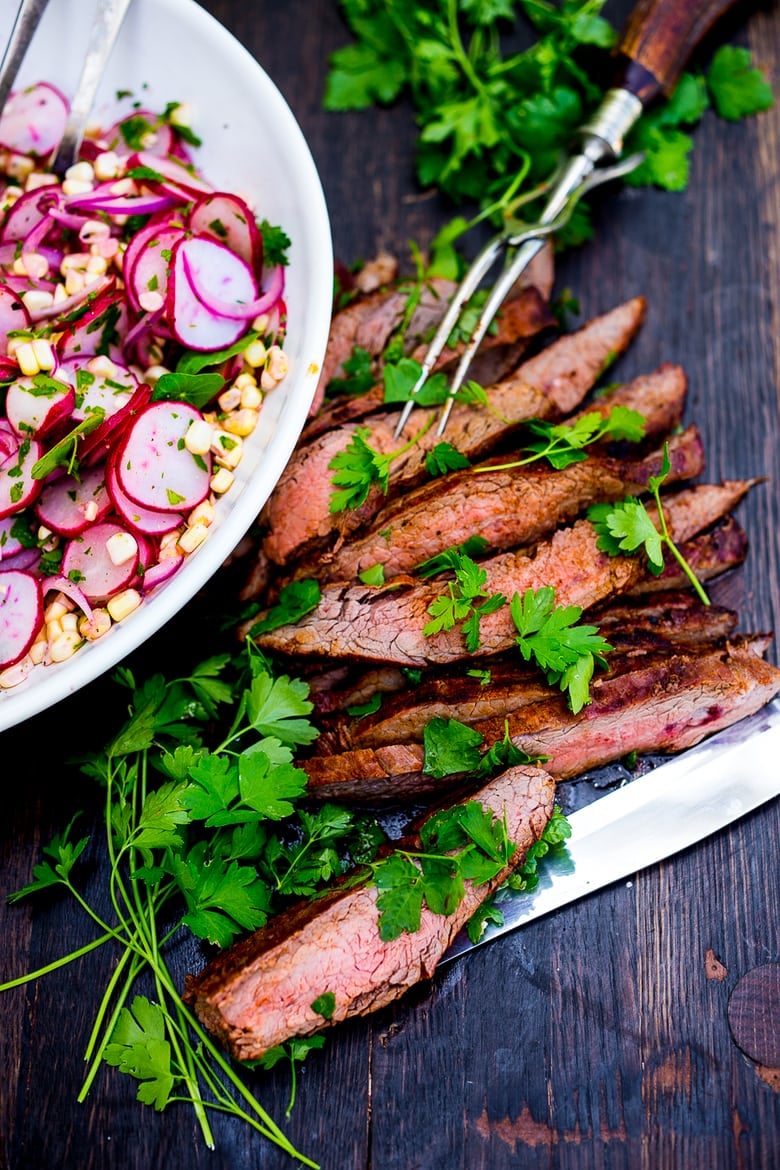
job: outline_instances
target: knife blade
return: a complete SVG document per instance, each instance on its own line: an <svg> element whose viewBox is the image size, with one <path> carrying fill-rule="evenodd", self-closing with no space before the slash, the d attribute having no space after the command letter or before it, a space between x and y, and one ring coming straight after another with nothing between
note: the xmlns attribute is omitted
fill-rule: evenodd
<svg viewBox="0 0 780 1170"><path fill-rule="evenodd" d="M508 895L500 904L504 924L490 924L476 943L462 930L441 960L442 964L596 891L635 874L694 845L780 795L780 700L776 699L759 712L725 730L569 816L572 833L561 854L544 859L538 886L532 892Z"/></svg>

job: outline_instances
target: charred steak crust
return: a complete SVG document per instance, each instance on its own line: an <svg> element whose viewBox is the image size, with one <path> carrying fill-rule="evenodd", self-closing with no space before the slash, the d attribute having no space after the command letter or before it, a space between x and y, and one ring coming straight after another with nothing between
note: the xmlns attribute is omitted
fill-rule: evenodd
<svg viewBox="0 0 780 1170"><path fill-rule="evenodd" d="M492 882L479 886L467 883L466 896L452 916L436 915L424 907L420 930L388 942L381 940L378 927L377 890L373 884L336 888L314 901L303 903L276 917L269 925L221 953L200 975L188 979L184 996L203 1024L218 1036L237 1060L255 1059L293 1035L308 1035L353 1016L375 1011L399 998L411 986L433 976L436 966L459 930L512 870L521 863L532 843L539 839L552 813L555 783L547 773L535 767L509 768L472 797L506 821L509 838L518 846L511 862ZM312 1008L313 1001L328 991L336 998L333 1016L327 1021Z"/></svg>

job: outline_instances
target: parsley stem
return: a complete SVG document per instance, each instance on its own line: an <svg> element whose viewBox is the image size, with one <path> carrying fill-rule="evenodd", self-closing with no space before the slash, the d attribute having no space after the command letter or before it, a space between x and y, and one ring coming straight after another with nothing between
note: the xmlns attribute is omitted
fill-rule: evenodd
<svg viewBox="0 0 780 1170"><path fill-rule="evenodd" d="M64 966L97 948L116 935L109 931L98 937L89 943L50 963L36 970L6 982L0 985L0 993L31 982Z"/></svg>
<svg viewBox="0 0 780 1170"><path fill-rule="evenodd" d="M696 593L704 605L709 606L711 602L706 592L688 563L677 547L669 532L665 514L661 501L659 487L655 486L653 490L657 508L658 518L662 539L690 582Z"/></svg>
<svg viewBox="0 0 780 1170"><path fill-rule="evenodd" d="M135 954L129 971L125 979L123 987L115 1004L96 1051L92 1057L91 1063L77 1097L77 1102L81 1104L85 1101L96 1075L102 1065L105 1048L109 1043L121 1011L133 985L143 965L143 961L139 955ZM100 1010L105 1014L108 1004L108 997L106 993L101 1004Z"/></svg>
<svg viewBox="0 0 780 1170"><path fill-rule="evenodd" d="M133 954L129 948L125 948L120 956L106 988L93 1024L84 1055L85 1061L89 1060L92 1055L97 1038L117 983L127 962ZM139 957L134 956L137 962Z"/></svg>

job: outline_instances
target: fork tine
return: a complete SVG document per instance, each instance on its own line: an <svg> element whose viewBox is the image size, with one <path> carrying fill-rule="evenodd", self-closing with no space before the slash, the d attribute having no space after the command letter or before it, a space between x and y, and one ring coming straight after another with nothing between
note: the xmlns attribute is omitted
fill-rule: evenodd
<svg viewBox="0 0 780 1170"><path fill-rule="evenodd" d="M0 113L4 107L11 91L18 72L36 29L49 0L21 0L13 26L0 65Z"/></svg>

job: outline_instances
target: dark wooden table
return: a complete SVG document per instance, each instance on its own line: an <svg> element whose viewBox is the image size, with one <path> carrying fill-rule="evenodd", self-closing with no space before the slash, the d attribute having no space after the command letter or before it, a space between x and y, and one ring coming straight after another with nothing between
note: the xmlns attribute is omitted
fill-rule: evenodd
<svg viewBox="0 0 780 1170"><path fill-rule="evenodd" d="M297 1145L330 1170L501 1170L518 1167L770 1170L780 1164L780 1068L775 1068L780 1020L777 995L758 1004L769 1040L746 1054L735 1043L728 1020L729 999L740 981L777 974L780 957L780 804L775 801L690 850L467 955L391 1010L339 1028L302 1068L294 1114L284 1122L290 1080L285 1070L256 1075L259 1097ZM599 203L597 240L559 262L555 288L571 287L587 317L639 292L649 298L648 322L619 367L620 376L644 372L666 359L682 363L690 376L689 414L704 430L710 477L769 476L739 510L752 542L747 564L715 587L715 598L740 609L743 629L770 629L780 622L778 363L780 359L780 108L740 126L707 115L696 131L690 185L684 194L623 190ZM98 952L62 972L0 997L0 1167L4 1170L150 1170L154 1167L288 1167L289 1159L240 1124L216 1118L217 1151L206 1151L186 1106L157 1115L135 1103L133 1082L104 1069L85 1105L76 1104L84 1047L111 958ZM414 127L409 108L338 116L321 110L327 54L348 39L334 0L209 0L205 5L253 52L285 94L311 143L329 201L336 255L348 263L387 247L405 256L409 238L425 244L451 209L416 189L412 174ZM81 746L90 721L118 720L116 694L106 712L105 686L91 685L88 705L73 699L1 737L0 891L7 892L28 881L41 845L82 806L86 826L98 817L95 795L63 772L62 761ZM92 938L89 923L65 901L55 897L16 907L0 906L0 980L36 967ZM724 30L733 43L748 44L777 85L780 81L780 11L743 3ZM146 653L169 655L187 630L174 622ZM175 962L181 976L202 959L184 944ZM605 11L618 20L629 6L615 1Z"/></svg>

